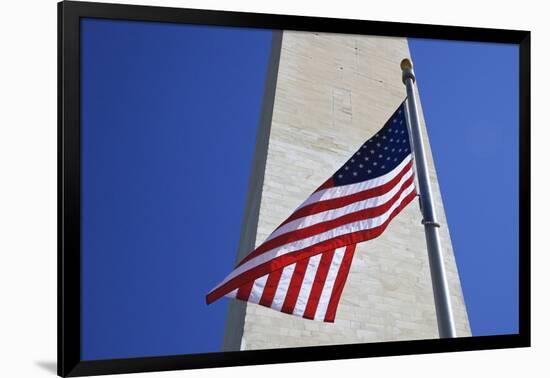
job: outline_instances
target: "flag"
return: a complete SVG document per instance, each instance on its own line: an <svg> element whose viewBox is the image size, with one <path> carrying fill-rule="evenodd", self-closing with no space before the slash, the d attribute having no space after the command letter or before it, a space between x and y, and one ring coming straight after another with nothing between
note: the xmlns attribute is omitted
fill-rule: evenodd
<svg viewBox="0 0 550 378"><path fill-rule="evenodd" d="M416 195L414 183L413 162L403 102L379 131L356 151L351 158L297 208L265 241L238 263L234 270L219 284L206 295L208 305L223 296L251 302L293 315L326 322L334 322L337 308L350 268L357 243L376 238L385 230L389 223Z"/></svg>

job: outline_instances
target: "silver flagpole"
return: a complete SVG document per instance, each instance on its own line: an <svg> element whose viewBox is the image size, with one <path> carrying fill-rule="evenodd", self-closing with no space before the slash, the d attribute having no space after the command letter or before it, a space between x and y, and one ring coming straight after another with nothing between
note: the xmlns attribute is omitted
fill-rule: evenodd
<svg viewBox="0 0 550 378"><path fill-rule="evenodd" d="M410 128L418 185L424 227L435 303L439 334L440 338L449 338L456 337L456 334L450 298L439 235L439 224L436 217L428 170L417 109L414 87L415 83L415 76L412 64L408 58L401 61L402 79L407 91L407 106L409 114Z"/></svg>

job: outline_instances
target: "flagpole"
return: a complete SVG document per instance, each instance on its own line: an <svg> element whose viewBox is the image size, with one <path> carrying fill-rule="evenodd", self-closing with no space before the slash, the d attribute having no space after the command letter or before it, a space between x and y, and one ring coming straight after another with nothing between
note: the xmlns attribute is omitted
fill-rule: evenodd
<svg viewBox="0 0 550 378"><path fill-rule="evenodd" d="M420 196L421 210L423 217L422 222L424 226L430 268L439 334L440 338L449 338L456 337L456 334L451 304L439 234L439 224L436 217L427 164L417 108L414 88L415 78L412 63L408 58L401 61L402 79L407 91L407 104L412 141L418 186Z"/></svg>

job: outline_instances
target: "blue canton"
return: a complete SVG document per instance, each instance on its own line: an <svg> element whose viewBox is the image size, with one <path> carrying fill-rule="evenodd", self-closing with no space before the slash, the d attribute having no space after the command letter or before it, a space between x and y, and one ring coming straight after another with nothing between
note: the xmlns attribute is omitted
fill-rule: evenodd
<svg viewBox="0 0 550 378"><path fill-rule="evenodd" d="M333 181L336 186L352 184L382 176L395 168L411 153L411 149L405 116L405 110L403 102L380 131L361 146L357 152L334 174Z"/></svg>

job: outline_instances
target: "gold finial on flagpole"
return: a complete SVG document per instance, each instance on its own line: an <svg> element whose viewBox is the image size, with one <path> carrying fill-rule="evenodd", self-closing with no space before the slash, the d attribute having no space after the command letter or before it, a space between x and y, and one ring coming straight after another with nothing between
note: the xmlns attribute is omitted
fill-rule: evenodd
<svg viewBox="0 0 550 378"><path fill-rule="evenodd" d="M415 76L412 62L407 58L406 58L401 61L400 65L403 73L402 79L404 84L406 83L406 80L410 78L414 83L415 81Z"/></svg>

